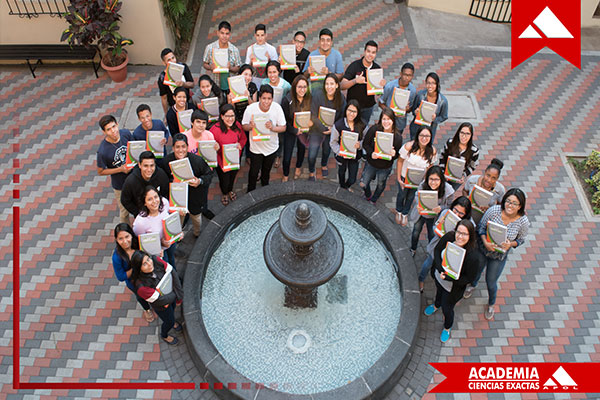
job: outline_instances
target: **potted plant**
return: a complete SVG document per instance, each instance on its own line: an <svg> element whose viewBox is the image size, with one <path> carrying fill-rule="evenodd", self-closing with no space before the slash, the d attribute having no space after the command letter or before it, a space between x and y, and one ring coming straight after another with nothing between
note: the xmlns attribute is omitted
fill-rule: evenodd
<svg viewBox="0 0 600 400"><path fill-rule="evenodd" d="M64 15L69 25L62 34L61 41L67 41L71 45L76 44L99 49L101 56L101 64L113 81L118 82L126 80L128 57L124 47L133 43L131 39L123 38L118 31L121 18L119 11L121 7L121 1L115 0L71 0L68 13Z"/></svg>

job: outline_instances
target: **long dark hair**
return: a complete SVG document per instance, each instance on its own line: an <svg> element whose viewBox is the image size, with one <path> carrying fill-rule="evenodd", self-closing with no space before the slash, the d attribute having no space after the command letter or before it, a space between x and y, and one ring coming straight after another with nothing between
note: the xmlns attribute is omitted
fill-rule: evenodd
<svg viewBox="0 0 600 400"><path fill-rule="evenodd" d="M460 131L466 126L470 131L471 135L467 144L464 156L467 166L470 162L473 154L472 148L473 142L474 129L472 124L468 122L464 122L459 125L457 130L448 147L448 155L455 157L458 157L460 154L460 150L459 146L460 142Z"/></svg>
<svg viewBox="0 0 600 400"><path fill-rule="evenodd" d="M151 256L142 250L136 250L131 258L130 264L132 268L132 273L130 279L134 286L137 286L137 282L144 273L141 270L141 265L142 267L144 257L149 257L152 261L155 268L157 264L155 256Z"/></svg>
<svg viewBox="0 0 600 400"><path fill-rule="evenodd" d="M155 187L151 185L147 185L145 188L141 197L141 207L140 214L143 218L149 215L149 210L145 204L145 199L147 194L151 191L153 191L157 193L159 197L160 201L158 212L160 213L164 210L164 205L162 200L163 198L162 197Z"/></svg>
<svg viewBox="0 0 600 400"><path fill-rule="evenodd" d="M517 213L521 216L525 215L526 197L524 193L521 189L517 188L510 188L505 194L502 199L501 204L501 208L503 212L505 209L505 204L507 199L511 196L515 196L518 200L520 204L520 207Z"/></svg>
<svg viewBox="0 0 600 400"><path fill-rule="evenodd" d="M307 78L303 75L299 75L294 78L291 87L290 95L291 99L291 108L292 112L305 111L310 111L311 99L310 84ZM297 86L300 81L304 81L307 85L307 90L302 102L298 102L297 93Z"/></svg>
<svg viewBox="0 0 600 400"><path fill-rule="evenodd" d="M471 219L472 210L472 206L471 202L468 197L464 196L460 196L453 201L450 206L450 211L451 209L452 211L455 206L461 206L465 209L465 213L462 219Z"/></svg>
<svg viewBox="0 0 600 400"><path fill-rule="evenodd" d="M336 74L332 73L328 73L325 78L323 82L323 89L322 89L325 97L327 100L327 94L325 88L325 83L328 78L332 78L337 85L337 88L334 94L333 104L335 109L337 110L341 108L342 102L342 96L341 92L339 79L338 79Z"/></svg>
<svg viewBox="0 0 600 400"><path fill-rule="evenodd" d="M348 101L344 110L343 118L347 118L347 111L349 106L353 106L357 109L357 113L353 122L354 124L354 131L359 133L359 139L362 139L364 128L365 130L365 125L360 116L360 105L356 99L352 99ZM341 131L340 134L341 136Z"/></svg>
<svg viewBox="0 0 600 400"><path fill-rule="evenodd" d="M458 226L464 226L468 231L469 235L469 239L465 246L464 247L465 250L469 251L475 248L476 244L476 237L475 228L472 222L468 219L461 219L463 220L459 221L455 229L455 233Z"/></svg>
<svg viewBox="0 0 600 400"><path fill-rule="evenodd" d="M396 118L394 112L389 107L385 106L383 106L379 119L377 123L377 130L382 131L384 130L382 123L382 119L384 115L385 115L392 120L393 124L392 125L392 133L395 135L397 132L396 122Z"/></svg>
<svg viewBox="0 0 600 400"><path fill-rule="evenodd" d="M430 134L430 139L429 143L425 147L423 154L423 158L427 160L428 163L431 163L434 155L434 149L432 143L432 137L430 128L426 126L420 126L417 131L416 135L410 150L408 151L408 155L414 153L418 154L421 148L418 140L420 135L422 131L427 130Z"/></svg>
<svg viewBox="0 0 600 400"><path fill-rule="evenodd" d="M425 81L426 82L428 78L432 78L435 81L436 85L436 105L439 99L439 96L441 92L440 78L436 72L431 72L427 74Z"/></svg>
<svg viewBox="0 0 600 400"><path fill-rule="evenodd" d="M235 114L235 109L233 105L228 103L226 103L221 106L220 105L219 114L219 118L217 124L222 133L226 133L228 130L227 126L224 121L222 116L228 111L232 110ZM241 130L236 119L233 124L231 128L233 131L240 132Z"/></svg>
<svg viewBox="0 0 600 400"><path fill-rule="evenodd" d="M125 223L120 223L115 226L114 231L114 236L116 244L116 252L124 261L129 262L129 257L124 249L120 245L116 240L119 233L126 232L130 234L132 238L131 244L131 248L135 250L139 250L139 242L137 237L134 233L132 229L129 224Z"/></svg>
<svg viewBox="0 0 600 400"><path fill-rule="evenodd" d="M200 77L198 81L198 87L200 87L200 82L204 80L208 81L210 83L211 87L211 92L218 98L221 96L222 92L220 88L212 79L209 75L205 74L201 76Z"/></svg>
<svg viewBox="0 0 600 400"><path fill-rule="evenodd" d="M443 198L445 194L445 190L446 180L444 174L444 172L441 167L437 166L431 166L426 172L423 183L423 190L435 190L430 187L428 181L429 177L434 174L440 177L440 185L437 190L439 199Z"/></svg>

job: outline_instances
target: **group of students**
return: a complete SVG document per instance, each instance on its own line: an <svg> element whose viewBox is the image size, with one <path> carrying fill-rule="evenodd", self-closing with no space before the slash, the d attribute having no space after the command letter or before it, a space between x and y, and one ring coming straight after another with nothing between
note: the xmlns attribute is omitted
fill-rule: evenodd
<svg viewBox="0 0 600 400"><path fill-rule="evenodd" d="M437 288L435 301L424 310L429 316L442 307L445 318L441 341L448 341L454 317L454 307L460 299L470 297L485 269L489 296L484 318L493 319L498 281L510 250L524 243L529 223L525 213L525 194L518 188L507 190L498 182L503 164L495 158L481 175L474 175L481 151L473 142L474 131L471 123L461 123L440 154L433 145L437 127L448 118L448 102L442 94L439 76L433 71L426 76L424 89L417 91L412 81L416 69L409 62L402 65L399 77L389 82L380 81L384 93L380 96L367 94L366 76L368 70L381 67L374 61L379 47L373 40L365 43L363 56L344 69L341 54L333 48L333 33L328 29L320 30L318 48L312 52L305 49L306 35L302 32L295 33L296 67L282 72L276 49L266 42L266 27L260 23L255 29L256 43L248 48L244 65L236 47L229 40L232 26L224 20L218 27L218 40L208 45L204 55L204 67L209 72L199 78L197 91L189 67L184 64L183 80L169 86L164 83L166 73L159 75L158 84L167 124L153 118L148 105L140 105L137 110L140 125L132 134L119 128L114 117L99 121L105 137L98 151L98 173L110 176L120 210L121 222L115 229L116 248L113 260L117 277L133 290L144 310L146 321L154 320L149 302L163 322L161 335L168 344L177 341L167 333L175 326L173 311L182 294L174 287L168 305L151 288L169 271L175 275L174 246L163 246L165 260L142 253L134 260L134 255L140 253L136 234L160 231L158 223L168 212L168 183L173 180L168 161L189 157L196 179L190 183L189 202L194 234L199 235L201 215L211 219L214 214L207 209L207 191L214 171L218 176L222 204L226 206L237 199L234 186L238 170L225 169L221 147L237 143L238 151L249 159L248 192L254 190L258 180L264 186L269 185L271 169L282 165L284 183L289 179L294 147L297 151L294 179L300 178L304 159L308 158L308 180L316 180L316 161L321 152L321 176L328 176L327 161L333 151L338 169L339 186L352 192L357 181L365 199L375 204L384 191L396 160L397 195L395 221L404 227L413 222L410 252L415 255L423 226L427 227L428 255L419 272L419 284L422 292L427 274L431 273ZM163 145L172 144L173 152L158 160L150 151L142 153L138 164L132 171L124 166L126 141L144 138L148 130L165 131ZM467 250L460 278L455 280L442 271L440 255L449 241ZM502 254L491 247L486 239L486 227L489 220L508 227ZM437 191L438 199L435 215L419 215L415 195L419 190ZM475 185L493 193L489 204L475 220L469 195ZM463 178L452 182L446 181L445 166L450 156L465 159ZM389 160L376 155L376 132L393 134L392 156ZM347 159L340 154L342 131L357 132L356 157ZM236 73L244 77L246 101L235 101L226 78ZM433 229L451 210L462 219L455 229L439 237ZM218 166L211 169L200 155L199 141L214 140ZM214 66L212 53L215 48L228 48L228 72L210 74ZM423 101L435 104L436 108L429 125L418 125L416 115ZM400 112L392 108L394 88L410 91L408 106ZM266 117L269 140L252 141L252 133L259 117ZM406 175L409 167L427 170L418 188L406 186ZM201 105L203 99L218 98L219 108L217 120L213 122ZM295 114L307 111L311 114L308 131L301 130L295 123ZM177 113L191 109L191 128L181 132ZM318 115L322 107L335 110L334 124L328 127ZM310 56L326 55L326 67L316 72L310 62ZM165 66L177 60L169 48L160 53ZM411 112L414 118L409 125L409 141L403 143L403 134ZM375 108L381 109L378 121L369 125ZM133 229L128 226L129 212L135 216ZM316 73L324 75L322 80L310 79ZM283 95L274 102L275 90ZM358 175L361 163L365 163L359 180Z"/></svg>

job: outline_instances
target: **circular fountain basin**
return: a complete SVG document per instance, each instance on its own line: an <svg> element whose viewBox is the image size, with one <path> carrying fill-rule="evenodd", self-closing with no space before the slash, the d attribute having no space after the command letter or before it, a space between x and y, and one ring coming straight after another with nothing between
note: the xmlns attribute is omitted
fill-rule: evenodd
<svg viewBox="0 0 600 400"><path fill-rule="evenodd" d="M210 222L199 239L190 257L186 271L184 311L188 341L193 358L209 382L236 383L236 388L216 392L227 398L302 398L348 397L355 398L384 396L396 383L409 359L418 321L419 298L416 275L404 241L386 213L339 188L325 183L291 182L287 184L269 186L243 197ZM339 230L345 245L343 263L335 278L320 288L317 309L291 310L283 306L284 285L271 275L262 256L262 240L273 223L277 220L284 205L298 199L309 199L324 207L328 218Z"/></svg>

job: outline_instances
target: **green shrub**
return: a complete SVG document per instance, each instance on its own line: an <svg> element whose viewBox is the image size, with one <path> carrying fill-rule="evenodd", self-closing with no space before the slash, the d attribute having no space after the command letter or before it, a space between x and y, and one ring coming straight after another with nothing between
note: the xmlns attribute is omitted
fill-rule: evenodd
<svg viewBox="0 0 600 400"><path fill-rule="evenodd" d="M588 170L589 171L600 170L600 151L598 151L594 150L587 158L585 162L585 166Z"/></svg>
<svg viewBox="0 0 600 400"><path fill-rule="evenodd" d="M175 53L180 53L182 44L191 42L195 22L197 15L191 10L196 10L204 0L161 0L164 12L168 25L174 36L176 43Z"/></svg>

